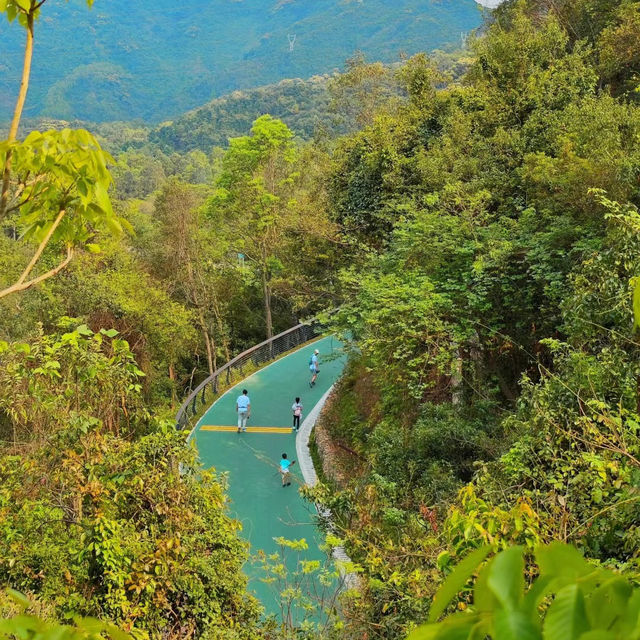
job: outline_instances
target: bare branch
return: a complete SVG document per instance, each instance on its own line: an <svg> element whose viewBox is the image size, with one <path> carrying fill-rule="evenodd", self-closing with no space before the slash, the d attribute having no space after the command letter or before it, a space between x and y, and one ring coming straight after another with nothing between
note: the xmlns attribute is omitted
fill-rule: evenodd
<svg viewBox="0 0 640 640"><path fill-rule="evenodd" d="M41 256L42 253L48 244L53 234L60 223L66 212L66 210L62 209L44 238L41 242L31 261L22 274L16 284L22 284L28 276Z"/></svg>
<svg viewBox="0 0 640 640"><path fill-rule="evenodd" d="M71 246L67 246L67 256L58 266L39 276L29 281L15 284L0 292L0 299L1 299L13 293L24 291L56 275L61 271L69 264L73 257L74 251Z"/></svg>

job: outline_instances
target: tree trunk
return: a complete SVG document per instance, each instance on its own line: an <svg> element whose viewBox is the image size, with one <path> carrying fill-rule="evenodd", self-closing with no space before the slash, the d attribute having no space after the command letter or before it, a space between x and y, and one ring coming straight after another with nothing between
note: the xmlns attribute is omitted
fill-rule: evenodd
<svg viewBox="0 0 640 640"><path fill-rule="evenodd" d="M27 16L26 40L22 75L20 88L9 131L7 141L12 142L16 140L20 122L28 90L30 77L33 53L34 33L34 16L31 11ZM0 199L0 220L3 218L7 207L11 172L11 151L9 150L6 156L2 182L2 187Z"/></svg>
<svg viewBox="0 0 640 640"><path fill-rule="evenodd" d="M169 365L169 378L172 383L175 383L176 378L174 366L171 362ZM176 402L176 393L175 384L172 384L172 388L171 395L172 395L171 402L172 410L175 406Z"/></svg>
<svg viewBox="0 0 640 640"><path fill-rule="evenodd" d="M500 390L506 399L510 402L514 403L517 399L517 393L510 385L506 378L501 372L502 371L496 369L494 371Z"/></svg>
<svg viewBox="0 0 640 640"><path fill-rule="evenodd" d="M197 285L196 285L194 269L189 257L186 262L186 269L188 278L188 282L191 289L190 296L194 305L197 310L199 322L203 335L207 352L208 366L210 375L213 375L215 368L215 351L212 347L212 341L204 315L203 306L201 303ZM201 282L203 280L199 278Z"/></svg>
<svg viewBox="0 0 640 640"><path fill-rule="evenodd" d="M74 511L73 518L74 522L78 523L82 520L83 516L83 497L82 493L75 493L73 499L73 513Z"/></svg>
<svg viewBox="0 0 640 640"><path fill-rule="evenodd" d="M273 336L273 327L272 320L271 299L272 295L267 276L266 270L264 267L262 271L263 290L265 310L265 317L266 335L267 339L271 339Z"/></svg>
<svg viewBox="0 0 640 640"><path fill-rule="evenodd" d="M201 323L203 335L206 347L207 353L207 357L210 376L211 374L212 376L215 370L214 359L213 355L212 342L210 337L205 323L203 319L201 319Z"/></svg>
<svg viewBox="0 0 640 640"><path fill-rule="evenodd" d="M452 391L452 403L454 406L458 406L462 405L464 393L463 378L463 353L461 348L457 348L457 355L454 367L454 370L451 381Z"/></svg>
<svg viewBox="0 0 640 640"><path fill-rule="evenodd" d="M66 267L72 259L74 255L73 249L71 247L67 247L67 256L59 265L43 274L26 282L22 280L1 291L0 292L0 299L14 293L27 290L43 281L56 275Z"/></svg>
<svg viewBox="0 0 640 640"><path fill-rule="evenodd" d="M216 295L213 299L213 311L220 338L221 345L224 351L225 358L225 362L229 362L231 359L228 336L222 318L219 306L219 302ZM214 366L217 367L216 362L217 355L214 350Z"/></svg>

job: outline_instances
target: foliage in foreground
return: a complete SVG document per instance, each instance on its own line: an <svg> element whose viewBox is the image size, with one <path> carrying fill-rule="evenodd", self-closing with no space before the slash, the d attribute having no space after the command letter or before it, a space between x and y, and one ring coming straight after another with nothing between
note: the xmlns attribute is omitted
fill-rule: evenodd
<svg viewBox="0 0 640 640"><path fill-rule="evenodd" d="M103 227L117 233L122 231L122 222L114 213L108 192L112 180L106 164L112 159L102 149L94 136L85 130L33 131L21 142L17 138L30 80L35 37L35 23L46 0L4 0L0 5L0 14L5 14L10 23L17 19L26 31L23 68L20 86L7 139L0 141L0 166L2 173L0 200L0 223L8 223L14 237L19 234L39 244L19 276L10 286L0 289L0 298L24 291L56 275L68 265L78 248L96 252L100 248L92 242L97 228ZM48 248L51 254L51 247L67 255L54 267L36 276L33 272ZM86 0L90 7L94 0Z"/></svg>
<svg viewBox="0 0 640 640"><path fill-rule="evenodd" d="M279 604L279 615L270 615L264 622L265 638L277 640L294 640L302 637L310 640L343 638L342 631L343 627L341 601L349 592L347 574L357 569L349 562L341 562L334 559L332 551L343 543L336 536L329 534L324 545L319 545L323 553L320 560L316 551L309 559L309 545L305 539L291 540L279 537L274 539L278 551L268 555L261 551L253 558L262 575L261 580L269 587Z"/></svg>
<svg viewBox="0 0 640 640"><path fill-rule="evenodd" d="M574 547L558 543L536 548L535 561L538 571L533 579L531 569L526 570L525 553L523 547L512 547L499 553L482 565L491 547L483 547L468 555L454 570L439 590L432 605L429 619L432 623L417 630L409 636L409 640L468 640L483 638L495 640L635 640L640 637L640 589L619 574L587 562ZM440 624L435 622L461 590L465 594L459 606L463 611L448 615ZM465 586L474 573L478 574L472 591ZM471 601L469 605L464 604L465 598Z"/></svg>
<svg viewBox="0 0 640 640"><path fill-rule="evenodd" d="M5 445L0 453L0 539L0 581L38 600L57 616L86 615L111 621L143 638L182 638L186 637L249 638L256 622L258 604L245 593L246 580L241 571L247 553L237 534L239 525L228 517L223 483L214 473L200 472L195 451L185 445L183 435L175 431L172 424L149 417L140 399L140 374L127 344L113 331L94 333L83 325L55 335L38 336L27 343L0 343L0 428Z"/></svg>
<svg viewBox="0 0 640 640"><path fill-rule="evenodd" d="M92 618L75 618L72 625L48 621L28 611L34 604L17 591L7 590L8 599L12 602L16 612L0 619L0 640L132 640L132 637L111 624Z"/></svg>

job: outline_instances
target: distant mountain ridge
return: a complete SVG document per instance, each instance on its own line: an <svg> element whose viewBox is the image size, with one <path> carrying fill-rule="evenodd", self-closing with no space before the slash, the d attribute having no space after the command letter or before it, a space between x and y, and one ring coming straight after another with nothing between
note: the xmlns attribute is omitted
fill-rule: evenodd
<svg viewBox="0 0 640 640"><path fill-rule="evenodd" d="M395 61L401 53L409 54L460 43L460 37L481 24L482 14L474 0L284 0L193 0L187 5L170 0L139 1L123 0L97 0L92 11L87 10L84 0L48 0L37 28L33 78L26 115L92 121L96 122L139 119L154 123L170 118L233 90L251 88L293 77L306 78L342 67L345 59L360 50L371 60ZM19 74L23 36L21 28L0 21L0 120L6 119L13 104Z"/></svg>

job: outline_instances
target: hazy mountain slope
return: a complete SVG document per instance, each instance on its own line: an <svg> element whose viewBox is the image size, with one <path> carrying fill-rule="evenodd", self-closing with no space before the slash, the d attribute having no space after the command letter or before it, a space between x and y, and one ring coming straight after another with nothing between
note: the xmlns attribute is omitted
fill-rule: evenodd
<svg viewBox="0 0 640 640"><path fill-rule="evenodd" d="M49 0L38 28L33 80L27 115L98 121L139 118L156 121L172 116L232 90L259 86L289 77L307 77L341 67L345 59L360 49L370 58L391 61L403 54L445 46L481 23L481 14L474 0L284 0L193 0L187 4L166 0L96 0L93 10L87 11L83 0ZM17 88L23 33L19 27L0 22L0 119L7 117ZM291 52L288 35L295 35L295 43Z"/></svg>
<svg viewBox="0 0 640 640"><path fill-rule="evenodd" d="M266 113L283 120L299 137L310 138L318 127L336 130L335 117L329 113L329 96L326 77L315 77L310 80L288 79L275 84L242 91L235 91L228 95L216 99L167 123L162 124L151 131L149 137L150 141L159 145L166 151L187 151L198 149L208 152L213 146L226 146L229 138L246 135L255 119Z"/></svg>

